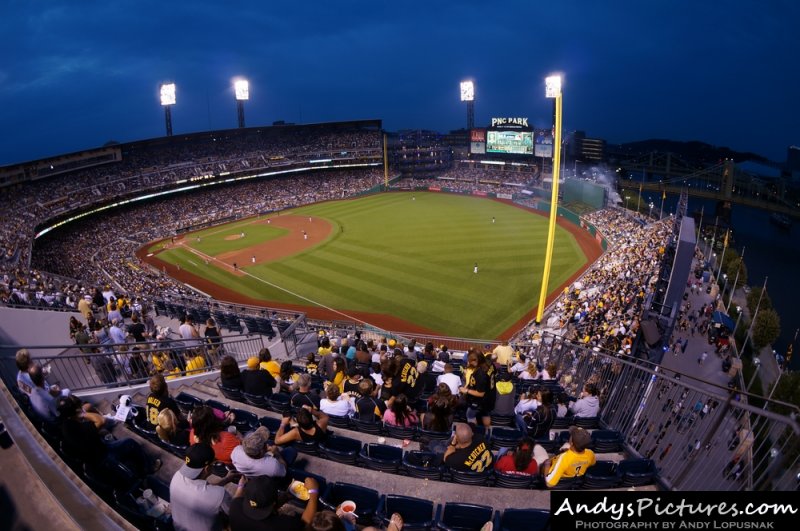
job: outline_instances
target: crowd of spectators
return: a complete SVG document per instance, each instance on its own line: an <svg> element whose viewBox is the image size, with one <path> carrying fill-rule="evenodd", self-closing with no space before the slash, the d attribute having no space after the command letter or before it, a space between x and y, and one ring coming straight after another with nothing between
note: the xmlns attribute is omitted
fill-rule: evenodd
<svg viewBox="0 0 800 531"><path fill-rule="evenodd" d="M374 130L328 130L323 125L309 128L267 129L246 135L211 134L194 138L190 141L154 146L136 143L125 147L122 160L32 181L8 189L0 197L0 272L19 264L26 267L30 258L30 244L35 226L54 216L136 192L166 189L185 181L212 175L273 169L317 159L352 159L381 157L381 134Z"/></svg>
<svg viewBox="0 0 800 531"><path fill-rule="evenodd" d="M405 178L395 183L392 187L401 188L417 187L428 188L446 188L453 191L470 193L474 192L511 194L520 192L518 188L492 182L477 182L474 180L459 180L436 178Z"/></svg>

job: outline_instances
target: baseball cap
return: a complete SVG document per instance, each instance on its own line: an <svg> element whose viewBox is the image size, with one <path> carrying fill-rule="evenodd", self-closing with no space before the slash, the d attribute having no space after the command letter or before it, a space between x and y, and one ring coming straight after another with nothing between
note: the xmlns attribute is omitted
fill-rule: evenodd
<svg viewBox="0 0 800 531"><path fill-rule="evenodd" d="M259 358L257 357L249 357L247 361L247 366L249 370L253 370L258 369L259 365Z"/></svg>
<svg viewBox="0 0 800 531"><path fill-rule="evenodd" d="M277 485L271 477L267 476L256 476L249 479L244 489L243 514L247 517L254 520L263 520L272 514L278 491Z"/></svg>
<svg viewBox="0 0 800 531"><path fill-rule="evenodd" d="M394 347L396 345L396 341L394 339L390 339L388 342L389 347Z"/></svg>
<svg viewBox="0 0 800 531"><path fill-rule="evenodd" d="M249 433L245 436L241 443L245 454L249 457L256 459L261 457L268 442L270 432L266 427L262 426L256 430Z"/></svg>
<svg viewBox="0 0 800 531"><path fill-rule="evenodd" d="M213 448L207 443L196 443L188 448L185 458L185 464L181 467L180 472L189 479L196 479L201 474L203 469L208 465L214 462L215 456Z"/></svg>
<svg viewBox="0 0 800 531"><path fill-rule="evenodd" d="M581 452L587 448L591 442L591 437L589 433L584 429L576 426L571 426L569 430L572 443L576 451Z"/></svg>

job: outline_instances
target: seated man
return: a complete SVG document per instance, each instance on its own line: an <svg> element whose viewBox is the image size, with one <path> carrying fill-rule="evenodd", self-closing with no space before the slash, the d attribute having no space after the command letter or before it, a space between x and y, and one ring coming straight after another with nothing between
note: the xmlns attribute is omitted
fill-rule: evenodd
<svg viewBox="0 0 800 531"><path fill-rule="evenodd" d="M309 529L318 507L319 485L313 477L306 478L304 485L309 495L308 501L302 515L279 514L278 509L279 494L277 485L274 479L264 476L248 478L244 489L237 490L230 506L230 525L232 530L243 529L284 530L288 531Z"/></svg>
<svg viewBox="0 0 800 531"><path fill-rule="evenodd" d="M585 429L574 426L570 428L570 436L568 449L552 459L548 459L541 467L547 487L555 487L562 477L571 478L583 475L589 467L596 463L595 453L587 448L591 441L591 436Z"/></svg>
<svg viewBox="0 0 800 531"><path fill-rule="evenodd" d="M198 529L213 530L222 530L223 526L220 520L220 513L228 514L231 503L231 496L226 490L224 485L239 479L241 474L232 470L223 479L208 480L215 457L214 451L208 443L198 443L189 447L186 454L185 463L173 476L170 485L170 507L175 531L193 531Z"/></svg>
<svg viewBox="0 0 800 531"><path fill-rule="evenodd" d="M31 405L35 412L43 419L52 422L57 419L58 413L56 399L50 392L48 387L45 382L44 375L40 363L33 363L28 370L28 374L33 385L33 388L30 394L30 399Z"/></svg>
<svg viewBox="0 0 800 531"><path fill-rule="evenodd" d="M269 445L269 431L265 426L261 426L245 436L240 445L235 448L231 455L232 462L235 468L247 477L258 476L282 477L286 475L288 466L293 462L297 454L296 450L291 447L281 449L274 445ZM284 454L290 459L284 459Z"/></svg>
<svg viewBox="0 0 800 531"><path fill-rule="evenodd" d="M245 393L268 397L272 395L277 382L270 372L259 368L259 358L255 357L250 357L247 362L247 370L243 371L241 375L243 383L243 389Z"/></svg>
<svg viewBox="0 0 800 531"><path fill-rule="evenodd" d="M298 390L291 395L290 403L292 407L296 409L304 406L308 406L314 408L319 409L320 403L320 397L317 392L311 390L311 375L304 373L299 375L298 384Z"/></svg>
<svg viewBox="0 0 800 531"><path fill-rule="evenodd" d="M359 393L361 397L355 401L355 406L358 419L365 421L377 421L381 419L387 408L386 403L376 396L377 387L376 389L374 382L371 378L363 378L359 384Z"/></svg>
<svg viewBox="0 0 800 531"><path fill-rule="evenodd" d="M469 424L459 423L455 429L455 433L443 457L444 464L455 470L481 472L491 469L493 454L482 436L475 436Z"/></svg>
<svg viewBox="0 0 800 531"><path fill-rule="evenodd" d="M569 409L575 417L595 417L599 415L600 407L597 388L595 384L587 383L584 387L578 400L570 404Z"/></svg>

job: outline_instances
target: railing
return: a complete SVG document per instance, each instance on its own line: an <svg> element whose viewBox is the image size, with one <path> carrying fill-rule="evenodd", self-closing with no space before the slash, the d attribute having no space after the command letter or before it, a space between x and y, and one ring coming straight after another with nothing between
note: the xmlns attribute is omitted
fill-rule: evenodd
<svg viewBox="0 0 800 531"><path fill-rule="evenodd" d="M170 379L198 374L219 367L219 360L226 355L232 356L240 363L257 354L264 345L262 335L255 334L250 336L226 336L217 343L211 343L201 340L171 340L139 343L88 345L79 348L75 345L26 347L31 353L31 357L44 366L49 384L73 391L84 391L140 384L146 381L153 373L160 372ZM13 388L17 370L13 353L20 347L0 344L0 352L5 353L0 359L0 373L8 386ZM37 356L36 350L63 350L62 354L55 356Z"/></svg>
<svg viewBox="0 0 800 531"><path fill-rule="evenodd" d="M557 336L545 334L542 341L532 349L531 355L542 364L556 363L558 379L567 394L576 397L588 381L598 386L601 405L601 421L607 427L624 433L628 452L653 460L659 469L664 487L680 490L792 490L797 489L798 457L800 453L800 427L795 419L800 411L796 406L779 402L771 403L791 412L788 417L748 405L736 391L697 380L665 374L658 366L637 359L616 356L570 343Z"/></svg>

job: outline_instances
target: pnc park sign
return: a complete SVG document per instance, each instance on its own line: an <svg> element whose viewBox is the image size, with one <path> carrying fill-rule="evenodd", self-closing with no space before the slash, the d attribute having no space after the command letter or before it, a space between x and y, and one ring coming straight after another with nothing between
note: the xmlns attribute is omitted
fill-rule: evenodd
<svg viewBox="0 0 800 531"><path fill-rule="evenodd" d="M528 117L502 117L500 118L492 118L491 127L503 126L517 126L528 127Z"/></svg>

